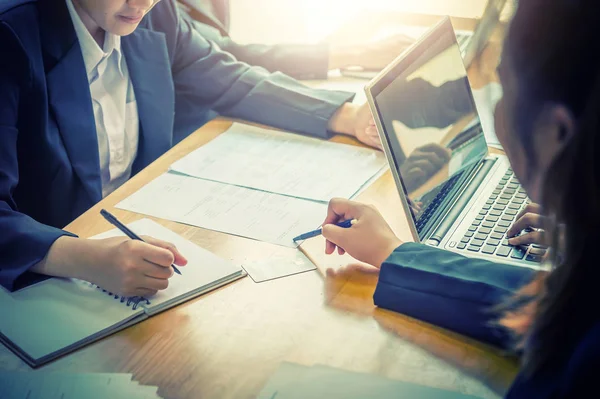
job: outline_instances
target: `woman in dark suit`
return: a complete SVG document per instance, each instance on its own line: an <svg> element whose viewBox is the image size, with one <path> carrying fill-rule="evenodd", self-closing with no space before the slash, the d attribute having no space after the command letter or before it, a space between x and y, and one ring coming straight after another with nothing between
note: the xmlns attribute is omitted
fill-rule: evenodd
<svg viewBox="0 0 600 399"><path fill-rule="evenodd" d="M239 62L204 39L180 15L174 0L0 0L0 284L11 291L36 280L38 274L80 278L122 295L148 295L167 287L172 271L170 263L183 264L186 260L169 244L151 240L154 245L124 239L90 240L76 238L62 228L207 121L219 114L326 138L333 132L346 133L375 146L379 144L377 135L365 136L370 119L368 107L351 104L352 93L311 89L280 73L271 73Z"/></svg>
<svg viewBox="0 0 600 399"><path fill-rule="evenodd" d="M341 199L332 199L323 232L327 240L326 253L332 253L336 248L380 269L379 283L374 296L375 305L403 313L488 342L510 348L522 354L522 370L507 394L506 398L580 398L597 396L597 371L600 365L600 312L596 292L600 275L597 246L600 241L600 143L598 136L600 124L600 47L595 39L600 20L595 0L521 0L508 32L499 72L504 94L496 109L496 133L510 160L513 170L531 199L539 204L552 221L549 232L554 237L550 259L551 271L541 272L468 258L419 244L400 242L375 208ZM348 229L339 228L331 223L352 217L358 222ZM558 226L564 226L564 241L561 236Z"/></svg>

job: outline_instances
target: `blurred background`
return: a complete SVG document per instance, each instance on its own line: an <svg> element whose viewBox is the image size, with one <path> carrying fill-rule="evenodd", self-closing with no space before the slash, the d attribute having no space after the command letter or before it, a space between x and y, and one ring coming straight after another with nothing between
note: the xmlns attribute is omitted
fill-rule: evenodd
<svg viewBox="0 0 600 399"><path fill-rule="evenodd" d="M239 43L262 43L267 44L284 43L315 43L326 40L328 36L342 27L355 26L356 30L363 30L371 24L380 22L382 15L392 19L395 15L415 14L446 15L462 18L480 18L484 10L486 0L231 0L231 37ZM511 10L509 6L505 10L505 20L510 14Z"/></svg>

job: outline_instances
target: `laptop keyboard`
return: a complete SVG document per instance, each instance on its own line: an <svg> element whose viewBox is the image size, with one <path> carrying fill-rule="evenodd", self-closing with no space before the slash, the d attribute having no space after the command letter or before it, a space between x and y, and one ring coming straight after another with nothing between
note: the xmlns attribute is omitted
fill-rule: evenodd
<svg viewBox="0 0 600 399"><path fill-rule="evenodd" d="M544 247L534 245L514 247L508 244L506 233L523 207L529 203L525 190L521 187L512 170L508 169L482 208L459 243L450 243L450 247L456 246L457 249L463 250L473 253L479 253L498 256L500 258L509 258L515 260L525 260L539 263L546 251Z"/></svg>

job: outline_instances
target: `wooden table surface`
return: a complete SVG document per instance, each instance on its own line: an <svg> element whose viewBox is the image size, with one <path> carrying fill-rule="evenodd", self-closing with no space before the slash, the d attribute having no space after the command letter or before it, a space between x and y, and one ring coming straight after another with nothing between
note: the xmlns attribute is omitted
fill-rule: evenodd
<svg viewBox="0 0 600 399"><path fill-rule="evenodd" d="M402 315L376 308L371 300L378 279L375 271L358 264L348 256L325 256L322 236L306 241L301 248L317 266L319 270L257 284L245 278L181 305L57 360L39 369L43 371L79 372L131 372L140 383L159 386L159 394L166 398L254 398L283 360L308 365L321 364L353 371L374 373L395 379L464 392L486 398L496 398L506 390L517 370L516 361L485 345ZM112 228L98 213L102 207L127 223L144 216L113 208L116 204L168 169L173 162L222 133L232 122L224 120L214 120L197 131L65 228L85 238ZM291 257L296 250L163 220L155 220L199 245L238 264L267 257L272 254ZM409 240L410 236L392 177L388 172L361 194L359 199L377 206L401 238ZM0 369L33 371L3 346L0 350ZM338 136L331 141L358 144L350 138Z"/></svg>

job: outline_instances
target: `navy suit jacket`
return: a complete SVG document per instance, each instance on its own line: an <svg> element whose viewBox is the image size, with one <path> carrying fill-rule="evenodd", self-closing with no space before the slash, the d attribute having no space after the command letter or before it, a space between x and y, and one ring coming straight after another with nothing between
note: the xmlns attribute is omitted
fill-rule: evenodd
<svg viewBox="0 0 600 399"><path fill-rule="evenodd" d="M228 36L230 29L230 5L229 0L178 0L179 3L184 5L190 16L197 21L215 28L224 36Z"/></svg>
<svg viewBox="0 0 600 399"><path fill-rule="evenodd" d="M534 277L535 270L511 266L467 257L421 244L405 243L396 249L382 265L378 284L374 296L374 301L377 306L402 313L427 322L500 347L507 347L510 343L510 336L495 323L499 315L493 310ZM571 345L555 350L565 352L564 360L547 365L532 375L519 374L506 395L506 399L548 399L590 397L586 392L597 391L596 375L600 364L600 322L587 307L596 305L588 302L576 308L573 314L573 320L587 318L586 324L592 327L582 331ZM574 328L575 323L571 326L556 326L553 328Z"/></svg>
<svg viewBox="0 0 600 399"><path fill-rule="evenodd" d="M12 291L31 277L26 271L42 259L54 241L66 233L62 228L101 199L101 183L98 148L91 97L81 50L64 0L7 0L0 5L0 284ZM180 17L174 0L162 0L146 15L135 32L122 38L122 46L137 100L140 123L140 141L133 173L142 169L186 136L219 113L225 115L326 138L329 119L344 102L352 99L353 94L309 89L283 74L272 74L236 61L204 39Z"/></svg>
<svg viewBox="0 0 600 399"><path fill-rule="evenodd" d="M232 54L239 60L252 65L261 66L272 72L278 71L299 79L326 79L329 67L329 47L328 43L308 44L277 44L273 45L257 44L239 44L229 36L230 13L229 0L210 0L208 8L206 1L196 0L180 0L194 21L193 26L201 35L217 44L220 48Z"/></svg>

